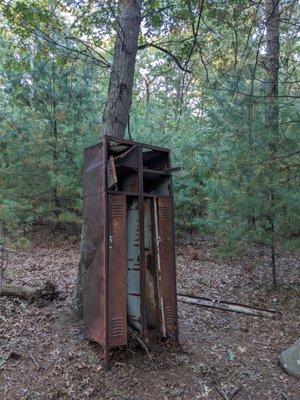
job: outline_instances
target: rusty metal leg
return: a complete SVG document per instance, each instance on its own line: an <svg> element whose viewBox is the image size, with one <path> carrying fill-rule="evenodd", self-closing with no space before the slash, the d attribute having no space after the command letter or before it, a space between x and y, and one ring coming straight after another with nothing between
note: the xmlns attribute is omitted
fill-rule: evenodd
<svg viewBox="0 0 300 400"><path fill-rule="evenodd" d="M111 362L110 357L109 350L106 346L104 349L104 369L106 370L110 370L111 368Z"/></svg>
<svg viewBox="0 0 300 400"><path fill-rule="evenodd" d="M174 342L177 344L179 344L179 335L178 328L176 328L174 339Z"/></svg>

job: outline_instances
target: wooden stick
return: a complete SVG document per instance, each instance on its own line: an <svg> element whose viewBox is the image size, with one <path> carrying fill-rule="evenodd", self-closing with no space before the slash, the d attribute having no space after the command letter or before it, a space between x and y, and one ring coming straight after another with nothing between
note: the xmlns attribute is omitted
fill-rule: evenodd
<svg viewBox="0 0 300 400"><path fill-rule="evenodd" d="M222 390L217 386L216 387L216 388L219 394L226 400L230 400L225 392Z"/></svg>
<svg viewBox="0 0 300 400"><path fill-rule="evenodd" d="M242 388L242 386L239 386L233 390L230 395L230 400L233 400L234 398L237 394Z"/></svg>
<svg viewBox="0 0 300 400"><path fill-rule="evenodd" d="M260 317L269 318L273 318L279 313L274 310L270 310L262 309L246 305L236 303L232 303L224 301L219 301L211 299L194 296L190 296L181 294L177 295L178 300L186 303L201 306L218 309L246 314Z"/></svg>
<svg viewBox="0 0 300 400"><path fill-rule="evenodd" d="M27 353L29 357L35 366L38 370L42 369L40 365L30 351Z"/></svg>
<svg viewBox="0 0 300 400"><path fill-rule="evenodd" d="M18 286L15 286L3 285L0 291L0 296L15 297L27 300L34 300L37 294L37 290L35 289Z"/></svg>
<svg viewBox="0 0 300 400"><path fill-rule="evenodd" d="M239 386L236 388L230 393L228 393L224 391L216 384L216 388L219 394L226 400L233 400L236 395L241 389L243 387Z"/></svg>
<svg viewBox="0 0 300 400"><path fill-rule="evenodd" d="M128 326L128 330L133 339L137 341L139 345L143 348L151 362L154 368L155 368L155 364L147 346L138 335L135 331Z"/></svg>
<svg viewBox="0 0 300 400"><path fill-rule="evenodd" d="M52 300L58 297L58 293L56 289L55 285L50 282L46 282L44 286L36 289L32 288L19 286L3 285L0 289L0 296L15 297L19 298L24 300L35 301L39 298L47 298Z"/></svg>

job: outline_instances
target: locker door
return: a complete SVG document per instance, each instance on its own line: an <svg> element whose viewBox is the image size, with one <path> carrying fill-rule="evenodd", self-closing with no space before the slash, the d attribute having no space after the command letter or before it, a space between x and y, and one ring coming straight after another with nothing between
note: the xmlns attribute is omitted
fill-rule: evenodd
<svg viewBox="0 0 300 400"><path fill-rule="evenodd" d="M85 237L85 272L83 292L83 304L84 334L87 339L98 343L104 345L106 340L105 307L105 267L104 256L105 252L104 223L104 178L104 170L105 160L103 146L98 145L85 150L84 157L84 189L83 206Z"/></svg>
<svg viewBox="0 0 300 400"><path fill-rule="evenodd" d="M109 267L109 346L113 347L127 344L127 322L126 299L126 196L110 194L109 197L109 261L108 259Z"/></svg>
<svg viewBox="0 0 300 400"><path fill-rule="evenodd" d="M175 254L173 230L172 201L170 197L157 197L158 231L159 236L158 239L158 249L160 268L160 288L162 300L162 312L163 334L167 336L175 333L177 329L177 300L176 287L175 264Z"/></svg>

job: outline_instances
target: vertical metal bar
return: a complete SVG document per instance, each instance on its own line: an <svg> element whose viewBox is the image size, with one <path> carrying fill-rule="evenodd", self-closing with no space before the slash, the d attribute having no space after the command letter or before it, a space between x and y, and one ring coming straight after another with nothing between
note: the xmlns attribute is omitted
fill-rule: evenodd
<svg viewBox="0 0 300 400"><path fill-rule="evenodd" d="M107 171L108 149L108 141L105 137L103 140L104 154L104 189L105 193L104 198L104 216L105 220L104 237L104 253L105 275L105 344L104 351L105 359L104 361L106 370L110 368L109 343L109 258L109 242L108 238L109 232L109 211L108 202L107 179Z"/></svg>
<svg viewBox="0 0 300 400"><path fill-rule="evenodd" d="M174 211L173 190L173 183L172 174L170 174L170 183L169 192L171 203L171 219L172 227L173 235L172 233L173 248L174 250L172 255L174 268L173 268L175 287L175 294L176 298L175 305L175 320L176 324L175 337L175 341L179 343L178 326L178 315L177 294L177 287L176 266L175 245L175 230ZM171 165L170 154L169 155L169 165Z"/></svg>
<svg viewBox="0 0 300 400"><path fill-rule="evenodd" d="M157 199L156 195L153 199L154 207L154 216L155 236L154 234L155 242L156 252L157 274L157 279L158 297L160 314L161 330L164 338L166 335L166 331L165 316L163 296L162 286L161 269L160 249L160 245L159 242L160 242L158 222L158 214Z"/></svg>
<svg viewBox="0 0 300 400"><path fill-rule="evenodd" d="M145 280L145 260L144 237L144 196L143 189L144 191L143 184L143 164L142 147L138 145L139 159L138 171L139 185L139 220L140 242L140 284L141 306L141 313L142 335L145 335L147 330L146 317L146 303Z"/></svg>

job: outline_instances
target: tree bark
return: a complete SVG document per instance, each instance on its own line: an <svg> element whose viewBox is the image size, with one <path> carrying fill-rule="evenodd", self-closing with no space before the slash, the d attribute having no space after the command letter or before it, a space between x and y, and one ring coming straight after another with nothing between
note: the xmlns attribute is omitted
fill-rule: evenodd
<svg viewBox="0 0 300 400"><path fill-rule="evenodd" d="M141 8L142 0L120 0L121 11L121 15L116 17L117 27L113 61L111 68L108 92L102 120L101 135L108 135L121 138L125 136L126 127L129 120L129 115L132 99L134 77L136 57L138 46L138 39L142 17L141 16ZM73 309L79 317L82 317L82 301L86 255L85 227L83 226L81 239L80 256L77 279L77 291L73 303Z"/></svg>
<svg viewBox="0 0 300 400"><path fill-rule="evenodd" d="M265 58L266 76L266 94L267 98L266 107L266 125L270 135L270 144L273 148L273 152L276 148L276 144L278 137L279 109L278 100L278 82L279 60L279 0L266 0L266 54Z"/></svg>
<svg viewBox="0 0 300 400"><path fill-rule="evenodd" d="M58 175L58 131L57 120L56 109L57 103L55 89L55 64L53 59L51 67L51 94L52 114L51 118L52 132L53 139L52 146L52 164L53 172L55 179L55 185L53 189L53 202L54 214L56 218L56 223L57 223L60 211L60 204L58 194L58 179L57 181Z"/></svg>
<svg viewBox="0 0 300 400"><path fill-rule="evenodd" d="M279 50L280 52L279 39L279 0L266 0L265 4L266 8L265 16L266 20L266 54L265 58L266 80L265 86L266 96L265 121L268 138L268 145L271 163L270 172L269 190L270 192L270 204L269 221L271 229L271 263L273 287L277 286L276 260L275 245L275 214L276 194L274 186L274 177L276 173L276 163L277 145L279 138L279 115L278 92Z"/></svg>
<svg viewBox="0 0 300 400"><path fill-rule="evenodd" d="M128 122L130 109L132 100L133 83L137 49L138 49L138 36L140 31L141 17L141 0L125 0L121 1L122 8L122 12L121 16L116 18L118 26L114 50L114 54L113 63L111 69L107 99L103 115L101 133L103 134L119 137L124 137Z"/></svg>

